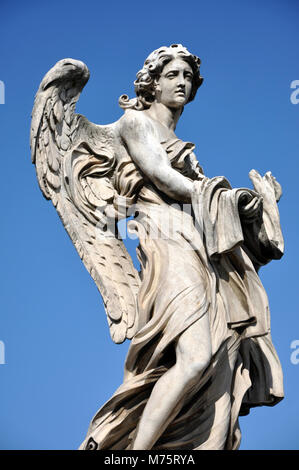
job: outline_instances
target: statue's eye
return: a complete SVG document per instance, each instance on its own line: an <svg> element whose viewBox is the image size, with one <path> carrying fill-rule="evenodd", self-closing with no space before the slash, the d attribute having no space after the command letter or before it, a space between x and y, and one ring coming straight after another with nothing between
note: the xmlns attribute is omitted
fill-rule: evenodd
<svg viewBox="0 0 299 470"><path fill-rule="evenodd" d="M167 75L166 73L166 78L170 78L170 79L175 77L177 76L177 72L173 71L171 73L170 71Z"/></svg>

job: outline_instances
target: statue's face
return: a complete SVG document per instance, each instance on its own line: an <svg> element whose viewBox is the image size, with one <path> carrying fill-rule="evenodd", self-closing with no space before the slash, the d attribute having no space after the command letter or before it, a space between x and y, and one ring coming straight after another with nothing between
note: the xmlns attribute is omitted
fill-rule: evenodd
<svg viewBox="0 0 299 470"><path fill-rule="evenodd" d="M179 58L177 58L166 64L163 69L160 77L157 81L157 85L155 97L156 101L161 103L170 108L182 108L187 103L191 93L192 88L193 72L191 66L186 62Z"/></svg>

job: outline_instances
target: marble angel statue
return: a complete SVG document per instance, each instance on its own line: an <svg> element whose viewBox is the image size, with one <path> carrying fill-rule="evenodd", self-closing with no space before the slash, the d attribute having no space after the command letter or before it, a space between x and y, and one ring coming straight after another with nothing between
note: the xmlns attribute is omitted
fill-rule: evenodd
<svg viewBox="0 0 299 470"><path fill-rule="evenodd" d="M259 268L273 259L280 259L284 250L277 205L282 188L269 171L262 177L255 169L249 173L254 189L232 188L225 177L206 177L193 152L194 144L179 139L175 133L176 125L186 104L193 100L203 80L200 74L200 59L179 44L158 48L148 56L134 83L136 97L121 96L119 102L125 112L118 121L108 125L96 125L75 112L75 105L89 77L89 71L84 63L71 59L61 60L46 74L37 92L32 115L31 140L32 157L42 194L52 201L85 266L94 280L102 296L113 342L120 343L127 339L131 340L125 364L124 381L106 404L95 413L80 449L158 449L239 449L241 436L238 417L249 413L251 407L276 404L284 397L281 366L271 339L268 299L258 274ZM140 272L136 270L117 229L117 222L129 215L135 215L129 222L130 231L139 237L138 253Z"/></svg>

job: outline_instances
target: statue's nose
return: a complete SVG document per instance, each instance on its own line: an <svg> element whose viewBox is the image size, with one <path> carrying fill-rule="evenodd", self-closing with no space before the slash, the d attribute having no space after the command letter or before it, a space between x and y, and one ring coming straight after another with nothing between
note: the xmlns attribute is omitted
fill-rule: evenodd
<svg viewBox="0 0 299 470"><path fill-rule="evenodd" d="M177 84L179 88L185 89L183 88L185 88L185 84L184 77L179 77L178 80Z"/></svg>

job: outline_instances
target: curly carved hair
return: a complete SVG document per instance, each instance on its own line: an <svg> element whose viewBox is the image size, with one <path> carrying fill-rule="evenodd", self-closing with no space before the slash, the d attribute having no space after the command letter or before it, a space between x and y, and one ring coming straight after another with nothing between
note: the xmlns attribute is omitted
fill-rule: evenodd
<svg viewBox="0 0 299 470"><path fill-rule="evenodd" d="M185 47L180 44L174 44L168 47L164 46L152 52L145 61L142 69L136 74L137 78L134 83L135 88L136 98L131 99L126 95L122 95L119 99L119 104L121 108L126 109L130 108L137 110L141 110L149 108L155 99L155 92L156 82L159 78L164 67L168 63L173 59L180 58L187 62L191 67L194 73L191 93L188 102L192 101L195 98L198 88L202 85L203 79L200 74L200 66L201 62L200 58L190 53Z"/></svg>

